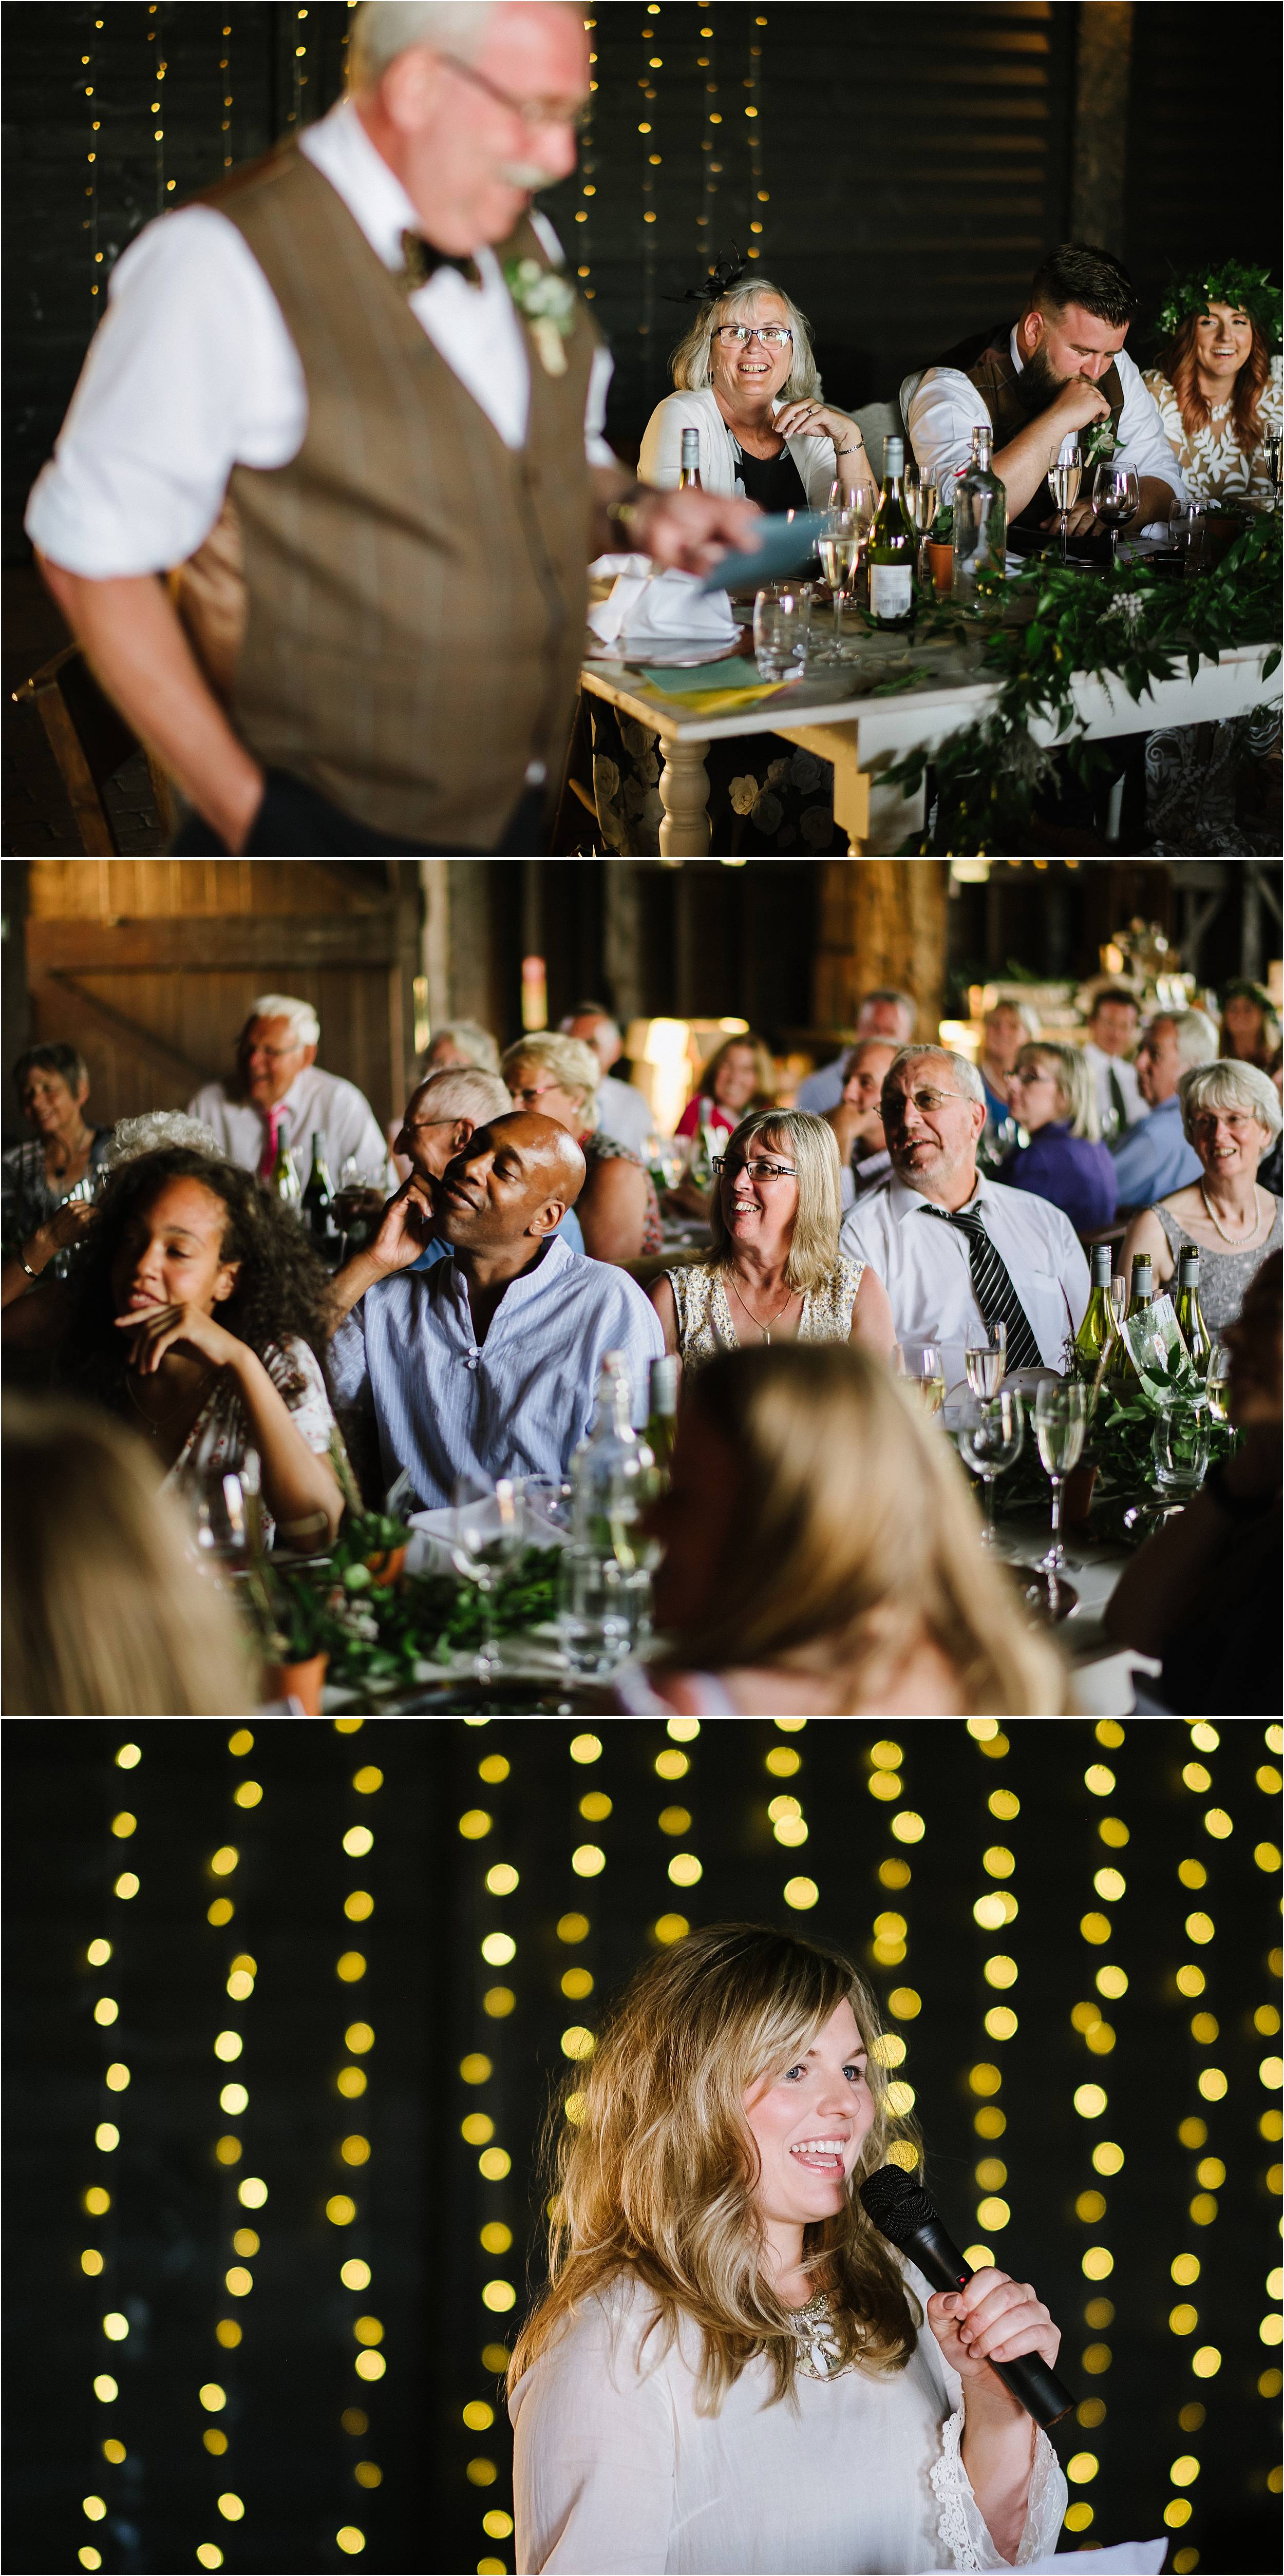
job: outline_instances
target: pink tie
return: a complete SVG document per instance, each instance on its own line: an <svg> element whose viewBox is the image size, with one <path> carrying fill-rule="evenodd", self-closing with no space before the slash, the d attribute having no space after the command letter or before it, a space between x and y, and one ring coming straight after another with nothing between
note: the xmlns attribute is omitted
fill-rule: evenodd
<svg viewBox="0 0 1284 2576"><path fill-rule="evenodd" d="M264 1181L270 1181L276 1159L280 1134L283 1122L281 1113L274 1106L266 1112L267 1134L257 1176Z"/></svg>

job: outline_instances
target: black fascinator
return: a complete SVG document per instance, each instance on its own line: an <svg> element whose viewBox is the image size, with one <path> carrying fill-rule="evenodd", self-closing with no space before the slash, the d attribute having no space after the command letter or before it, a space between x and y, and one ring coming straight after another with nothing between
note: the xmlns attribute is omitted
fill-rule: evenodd
<svg viewBox="0 0 1284 2576"><path fill-rule="evenodd" d="M697 286L687 288L681 296L667 296L663 300L675 302L689 302L701 305L716 303L752 274L748 265L733 242L730 258L717 258L706 278Z"/></svg>

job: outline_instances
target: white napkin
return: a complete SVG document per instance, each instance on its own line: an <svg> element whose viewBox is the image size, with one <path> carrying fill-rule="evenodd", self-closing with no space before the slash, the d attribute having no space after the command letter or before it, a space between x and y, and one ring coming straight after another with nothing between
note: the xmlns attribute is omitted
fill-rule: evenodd
<svg viewBox="0 0 1284 2576"><path fill-rule="evenodd" d="M588 568L591 578L613 578L621 574L648 575L653 568L651 558L641 553L607 553L592 561Z"/></svg>
<svg viewBox="0 0 1284 2576"><path fill-rule="evenodd" d="M609 643L625 637L632 648L643 648L677 639L724 643L733 640L739 629L726 592L701 593L698 576L667 570L645 574L621 573L609 597L588 611L588 624L600 642Z"/></svg>

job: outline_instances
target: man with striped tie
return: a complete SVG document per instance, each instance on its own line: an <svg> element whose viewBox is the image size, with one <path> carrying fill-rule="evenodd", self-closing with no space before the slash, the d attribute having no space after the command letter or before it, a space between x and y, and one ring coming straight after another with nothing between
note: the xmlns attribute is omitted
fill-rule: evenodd
<svg viewBox="0 0 1284 2576"><path fill-rule="evenodd" d="M883 1121L892 1168L888 1183L859 1200L843 1224L839 1245L844 1256L868 1261L887 1287L899 1342L909 1362L926 1341L942 1349L948 1392L964 1379L968 1327L1006 1322L1008 1371L1061 1367L1064 1343L1078 1330L1091 1288L1086 1256L1066 1216L1048 1201L977 1175L976 1147L987 1117L982 1079L968 1058L936 1046L902 1047L889 1068L882 1089Z"/></svg>

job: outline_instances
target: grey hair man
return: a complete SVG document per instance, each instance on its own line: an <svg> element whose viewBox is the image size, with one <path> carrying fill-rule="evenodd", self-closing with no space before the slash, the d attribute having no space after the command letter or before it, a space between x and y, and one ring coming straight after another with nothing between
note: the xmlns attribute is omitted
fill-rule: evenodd
<svg viewBox="0 0 1284 2576"><path fill-rule="evenodd" d="M654 1124L649 1102L634 1084L616 1079L611 1070L623 1054L623 1036L618 1024L601 1004L591 1000L578 1003L559 1023L560 1031L588 1043L601 1062L603 1076L596 1095L598 1130L643 1158Z"/></svg>
<svg viewBox="0 0 1284 2576"><path fill-rule="evenodd" d="M319 1134L332 1179L337 1183L345 1161L356 1161L364 1177L380 1186L386 1173L387 1147L367 1098L354 1084L315 1065L321 1026L314 1005L296 996L268 992L255 998L236 1042L237 1078L231 1087L219 1081L203 1087L188 1104L187 1114L211 1129L225 1158L269 1178L282 1140L292 1154L302 1182L306 1182L314 1136Z"/></svg>
<svg viewBox="0 0 1284 2576"><path fill-rule="evenodd" d="M910 995L891 987L874 988L863 996L857 1011L856 1038L883 1038L896 1047L904 1047L913 1040L917 1018L917 1007ZM822 1115L837 1106L842 1097L847 1057L843 1055L803 1080L796 1095L794 1106Z"/></svg>
<svg viewBox="0 0 1284 2576"><path fill-rule="evenodd" d="M610 356L533 194L574 171L577 127L590 105L589 40L581 10L566 0L368 0L352 20L350 93L324 117L143 233L122 258L64 430L29 502L28 527L49 585L113 701L162 760L193 810L174 847L184 854L522 855L538 852L575 700L590 558L623 541L663 564L703 573L730 547L757 543L758 511L741 497L645 489L613 455L602 435ZM160 576L183 566L177 602Z"/></svg>
<svg viewBox="0 0 1284 2576"><path fill-rule="evenodd" d="M1149 1114L1129 1130L1114 1151L1118 1209L1147 1207L1200 1177L1202 1166L1184 1131L1178 1087L1184 1072L1217 1060L1219 1052L1218 1032L1208 1015L1195 1009L1178 1012L1157 1011L1146 1026L1136 1057L1136 1080Z"/></svg>
<svg viewBox="0 0 1284 2576"><path fill-rule="evenodd" d="M975 1151L987 1117L981 1074L965 1055L927 1044L901 1048L887 1071L882 1090L883 1121L892 1168L887 1183L856 1202L840 1230L840 1249L848 1258L868 1260L887 1288L898 1339L911 1369L925 1342L942 1348L948 1388L963 1381L969 1331L1006 1325L1009 1369L1059 1367L1067 1335L1078 1331L1091 1289L1086 1259L1068 1218L1049 1202L978 1175Z"/></svg>

